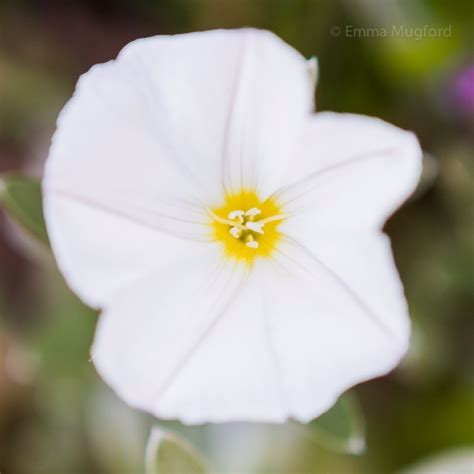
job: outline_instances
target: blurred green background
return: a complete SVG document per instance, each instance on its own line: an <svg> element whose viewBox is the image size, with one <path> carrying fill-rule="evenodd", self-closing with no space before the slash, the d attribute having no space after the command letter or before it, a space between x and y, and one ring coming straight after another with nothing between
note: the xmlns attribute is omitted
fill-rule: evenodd
<svg viewBox="0 0 474 474"><path fill-rule="evenodd" d="M359 385L353 392L359 399L366 426L367 450L359 456L339 452L295 426L228 425L219 427L177 428L205 453L218 472L249 473L395 473L428 457L474 445L474 152L474 9L472 0L416 0L394 1L358 0L95 0L0 0L0 174L15 170L40 177L58 112L72 93L77 78L93 64L114 58L126 43L138 37L224 27L254 26L272 30L308 57L319 57L320 75L317 93L317 109L372 114L416 133L426 153L423 179L415 195L387 224L412 315L413 333L410 354L391 375ZM0 212L0 473L142 473L143 455L152 418L125 407L96 375L88 356L97 315L79 302L66 288L47 249L23 233L11 218ZM436 34L418 31L425 26L443 29ZM391 30L401 25L409 29L401 37ZM445 467L442 472L457 474L461 468Z"/></svg>

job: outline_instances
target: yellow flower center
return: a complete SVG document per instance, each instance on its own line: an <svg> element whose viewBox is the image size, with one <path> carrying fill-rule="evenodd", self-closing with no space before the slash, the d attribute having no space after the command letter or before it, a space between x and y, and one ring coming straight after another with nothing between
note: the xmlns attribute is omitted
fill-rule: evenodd
<svg viewBox="0 0 474 474"><path fill-rule="evenodd" d="M278 231L279 223L286 217L281 212L280 208L273 198L269 198L263 202L259 198L256 192L244 190L238 193L226 195L222 206L215 209L209 209L208 213L211 219L213 237L224 245L225 256L251 264L257 256L262 257L270 257L282 235Z"/></svg>

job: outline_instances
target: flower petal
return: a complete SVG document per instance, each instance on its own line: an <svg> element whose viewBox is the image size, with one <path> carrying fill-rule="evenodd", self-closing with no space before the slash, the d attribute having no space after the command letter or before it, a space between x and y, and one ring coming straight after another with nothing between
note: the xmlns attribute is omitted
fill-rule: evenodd
<svg viewBox="0 0 474 474"><path fill-rule="evenodd" d="M197 190L197 182L176 158L174 148L159 136L167 133L157 125L156 111L150 104L149 94L153 92L137 82L134 75L141 73L144 78L146 71L136 71L133 66L123 61L118 60L95 66L79 80L74 95L61 112L46 164L43 185L44 194L51 199L62 199L73 200L114 213L173 234L193 235L202 238L203 228L192 224L202 221L205 207Z"/></svg>
<svg viewBox="0 0 474 474"><path fill-rule="evenodd" d="M262 194L271 192L285 167L302 125L313 107L314 86L308 62L296 51L270 32L251 29L219 30L173 36L161 36L134 41L123 50L117 62L134 70L134 83L146 91L146 96L152 107L157 140L168 142L175 151L177 160L199 181L202 191L214 203L222 200L222 185L229 191L238 191L242 184L248 187L257 186Z"/></svg>
<svg viewBox="0 0 474 474"><path fill-rule="evenodd" d="M164 267L151 279L142 282L123 294L101 317L92 352L94 362L103 378L130 404L153 413L159 418L178 418L187 423L218 422L237 420L282 421L285 416L276 378L274 364L267 346L265 321L262 316L262 303L259 285L253 281L254 273L246 283L244 267L224 266L219 273L211 274L211 268L201 254L194 259L185 260L170 267Z"/></svg>
<svg viewBox="0 0 474 474"><path fill-rule="evenodd" d="M414 190L421 172L421 150L414 135L374 118L349 114L317 113L306 127L301 142L300 149L288 170L287 185L276 193L287 214L292 215L282 226L283 232L291 228L296 233L317 233L323 230L346 229L381 228L388 217Z"/></svg>
<svg viewBox="0 0 474 474"><path fill-rule="evenodd" d="M316 115L306 129L301 152L297 154L288 172L288 184L275 194L289 217L279 227L285 236L279 247L278 263L285 271L275 274L275 280L267 291L267 299L272 307L274 341L281 358L281 377L288 388L289 412L298 420L307 421L329 408L342 392L359 382L385 373L394 368L407 349L410 327L404 294L392 258L388 238L379 231L386 219L412 191L419 177L421 161L419 145L413 135L376 119L345 114L321 113ZM294 316L290 324L286 315L291 311Z"/></svg>
<svg viewBox="0 0 474 474"><path fill-rule="evenodd" d="M48 232L59 268L73 291L87 304L97 308L102 307L118 293L137 280L150 273L155 266L169 263L185 252L198 251L203 244L190 239L176 238L139 221L133 221L127 216L74 199L69 199L53 194L46 193L44 200L45 215L48 223Z"/></svg>
<svg viewBox="0 0 474 474"><path fill-rule="evenodd" d="M274 351L268 336L268 322L261 295L262 283L259 274L254 272L236 301L227 310L215 328L176 379L162 398L155 401L153 408L158 417L177 418L192 424L210 422L220 423L233 421L284 422L287 417L285 402L281 389Z"/></svg>
<svg viewBox="0 0 474 474"><path fill-rule="evenodd" d="M408 348L409 322L404 295L391 256L390 247L386 236L371 234L353 235L349 238L342 238L335 233L321 238L316 251L292 240L287 240L280 248L276 269L268 280L264 295L271 319L270 328L281 370L280 378L285 389L289 414L298 420L306 422L326 411L345 390L362 381L385 374L395 367Z"/></svg>

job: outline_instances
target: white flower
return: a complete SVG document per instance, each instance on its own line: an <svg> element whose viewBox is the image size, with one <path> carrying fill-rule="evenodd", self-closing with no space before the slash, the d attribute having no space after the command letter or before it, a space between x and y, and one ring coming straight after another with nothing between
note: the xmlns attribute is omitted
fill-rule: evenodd
<svg viewBox="0 0 474 474"><path fill-rule="evenodd" d="M389 241L381 230L386 219L413 191L420 173L420 150L415 136L377 119L349 114L313 113L314 65L270 32L251 30L221 30L137 40L126 46L115 61L95 66L80 79L75 94L61 113L45 171L44 188L46 222L57 261L70 286L86 303L103 309L92 351L93 360L101 376L130 404L162 418L178 418L189 423L236 420L283 421L289 418L307 421L327 410L341 393L358 382L390 372L406 351L409 337L409 321L403 291L393 263Z"/></svg>

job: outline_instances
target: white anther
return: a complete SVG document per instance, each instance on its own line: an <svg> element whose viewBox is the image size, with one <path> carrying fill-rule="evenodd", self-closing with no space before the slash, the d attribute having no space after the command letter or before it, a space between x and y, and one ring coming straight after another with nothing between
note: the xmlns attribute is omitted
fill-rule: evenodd
<svg viewBox="0 0 474 474"><path fill-rule="evenodd" d="M260 234L264 234L263 228L264 224L264 223L256 221L258 222L256 222L249 221L245 223L246 228L252 231Z"/></svg>
<svg viewBox="0 0 474 474"><path fill-rule="evenodd" d="M228 214L228 218L232 220L233 220L237 219L239 223L243 223L244 222L244 218L245 212L241 210L234 210Z"/></svg>
<svg viewBox="0 0 474 474"><path fill-rule="evenodd" d="M242 230L237 227L231 227L229 231L232 236L237 239L241 238Z"/></svg>
<svg viewBox="0 0 474 474"><path fill-rule="evenodd" d="M260 214L261 214L261 210L255 207L252 208L245 212L245 216L252 217L256 216Z"/></svg>
<svg viewBox="0 0 474 474"><path fill-rule="evenodd" d="M254 240L251 240L245 243L247 247L255 249L259 247L259 243L258 242Z"/></svg>

